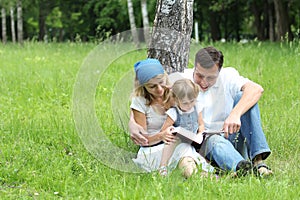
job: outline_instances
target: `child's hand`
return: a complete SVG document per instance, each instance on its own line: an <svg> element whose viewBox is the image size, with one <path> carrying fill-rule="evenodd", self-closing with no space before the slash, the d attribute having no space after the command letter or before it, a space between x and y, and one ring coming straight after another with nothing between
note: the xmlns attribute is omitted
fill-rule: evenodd
<svg viewBox="0 0 300 200"><path fill-rule="evenodd" d="M198 133L202 133L206 130L205 129L204 125L200 125L198 128Z"/></svg>
<svg viewBox="0 0 300 200"><path fill-rule="evenodd" d="M162 136L162 141L166 144L168 144L176 142L177 138L178 137L173 134L174 130L174 128L175 127L171 126L167 128L162 132L161 138Z"/></svg>

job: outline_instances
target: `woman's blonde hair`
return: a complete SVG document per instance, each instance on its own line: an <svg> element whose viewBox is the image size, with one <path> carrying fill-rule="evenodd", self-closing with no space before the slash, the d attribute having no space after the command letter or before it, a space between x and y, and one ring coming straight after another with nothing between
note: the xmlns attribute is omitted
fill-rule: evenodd
<svg viewBox="0 0 300 200"><path fill-rule="evenodd" d="M139 96L144 97L147 101L146 105L150 105L153 101L154 97L148 92L146 88L146 84L141 85L136 76L134 84L134 90L132 96ZM164 80L166 81L166 85L164 87L164 91L163 100L166 100L170 95L170 89L169 89L171 85L169 81L168 76L165 72L164 74L160 74L155 77L156 79L160 80ZM169 107L168 105L164 105L164 106L167 110ZM164 103L167 101L163 101Z"/></svg>

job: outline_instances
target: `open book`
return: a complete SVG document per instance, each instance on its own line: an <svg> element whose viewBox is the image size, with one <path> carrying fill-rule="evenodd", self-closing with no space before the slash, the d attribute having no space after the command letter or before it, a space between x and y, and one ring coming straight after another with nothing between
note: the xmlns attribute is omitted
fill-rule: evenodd
<svg viewBox="0 0 300 200"><path fill-rule="evenodd" d="M175 129L174 127L174 134L175 134L183 141L181 142L191 143L195 144L195 143L199 145L203 142L205 134L206 135L211 135L218 134L222 136L224 135L224 132L220 131L205 131L202 133L200 133L196 134L184 128L180 127L176 127Z"/></svg>
<svg viewBox="0 0 300 200"><path fill-rule="evenodd" d="M194 143L201 144L203 140L203 135L204 134L200 133L198 135L184 128L180 127L175 127L174 130L174 134L179 137L182 141L182 142L191 143L196 142Z"/></svg>

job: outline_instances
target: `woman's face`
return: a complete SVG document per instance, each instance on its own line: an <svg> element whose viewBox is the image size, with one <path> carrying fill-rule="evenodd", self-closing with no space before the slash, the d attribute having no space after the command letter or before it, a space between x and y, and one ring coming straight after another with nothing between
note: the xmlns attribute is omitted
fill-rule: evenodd
<svg viewBox="0 0 300 200"><path fill-rule="evenodd" d="M165 91L166 83L166 76L160 77L157 76L149 80L145 85L146 90L155 98L157 98L162 97Z"/></svg>

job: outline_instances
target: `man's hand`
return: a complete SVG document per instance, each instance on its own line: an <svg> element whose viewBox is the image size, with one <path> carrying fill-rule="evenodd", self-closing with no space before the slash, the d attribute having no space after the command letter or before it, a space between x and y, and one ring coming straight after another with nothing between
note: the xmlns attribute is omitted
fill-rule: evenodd
<svg viewBox="0 0 300 200"><path fill-rule="evenodd" d="M239 132L241 125L240 116L233 113L231 113L225 121L223 126L224 136L226 138L228 138L228 134L231 134Z"/></svg>
<svg viewBox="0 0 300 200"><path fill-rule="evenodd" d="M225 121L223 127L223 131L225 132L224 136L228 139L228 134L232 134L240 131L241 123L240 119L242 115L248 111L251 107L257 103L261 96L264 90L263 89L260 85L254 82L250 81L249 81L243 85L241 89L242 92L243 90L243 93L240 99L233 109L228 117Z"/></svg>

